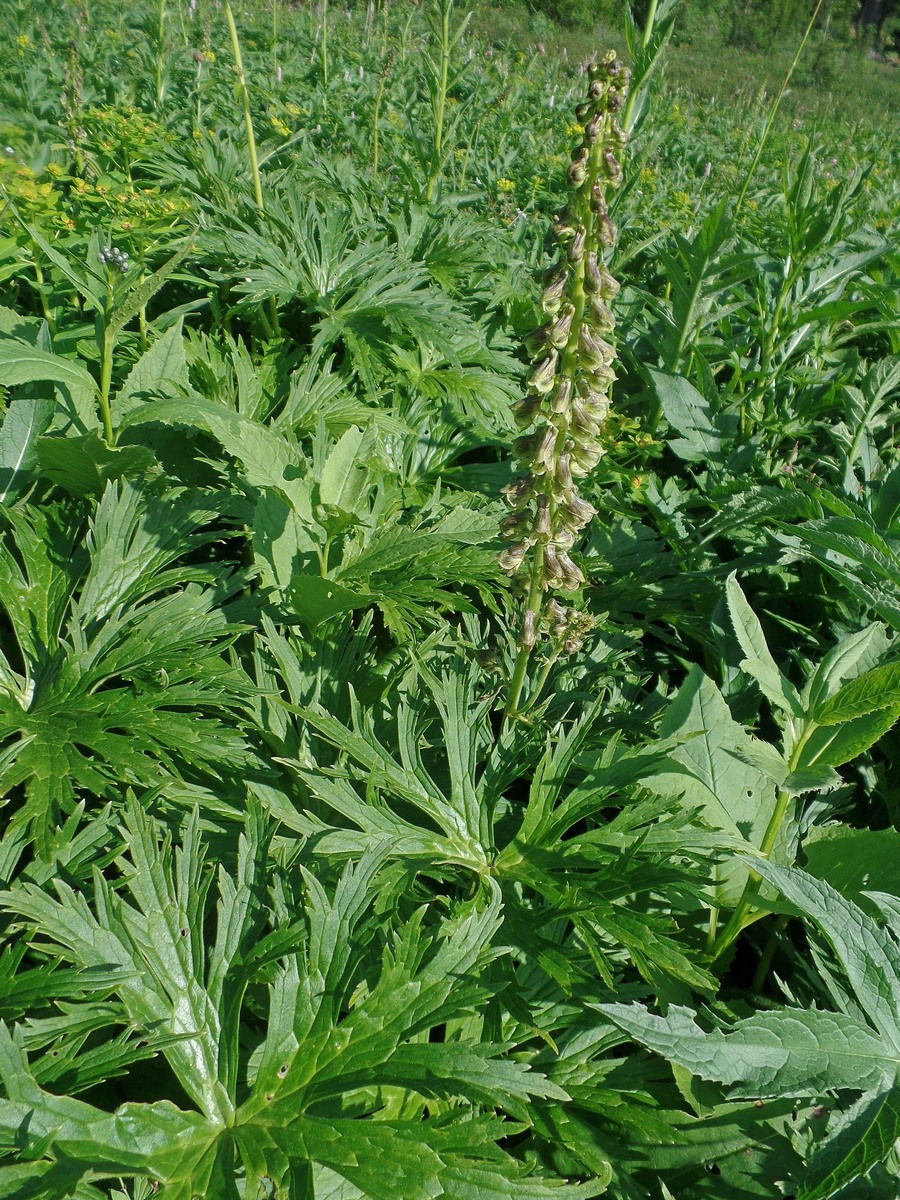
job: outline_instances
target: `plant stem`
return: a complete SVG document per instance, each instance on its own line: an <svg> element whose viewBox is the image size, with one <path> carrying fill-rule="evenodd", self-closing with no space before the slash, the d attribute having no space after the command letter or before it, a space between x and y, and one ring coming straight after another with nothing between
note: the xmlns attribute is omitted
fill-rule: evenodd
<svg viewBox="0 0 900 1200"><path fill-rule="evenodd" d="M249 92L246 81L238 32L229 0L223 0L226 19L228 24L243 110L255 199L260 210L264 209L263 197L254 130L250 106Z"/></svg>
<svg viewBox="0 0 900 1200"><path fill-rule="evenodd" d="M824 0L817 0L814 10L778 94L769 111L764 129L753 160L747 172L735 206L733 216L737 214L742 205L750 183L755 173L773 125L777 112L813 27Z"/></svg>
<svg viewBox="0 0 900 1200"><path fill-rule="evenodd" d="M32 240L32 250L34 261L35 275L42 312L46 321L51 337L55 335L56 329L55 319L46 299L44 292L45 281L40 261L38 247Z"/></svg>
<svg viewBox="0 0 900 1200"><path fill-rule="evenodd" d="M519 714L519 701L524 684L532 647L520 647L518 651L509 685L507 702L504 711L506 717L511 718ZM525 611L534 613L536 620L539 615L543 600L543 591L541 579L543 568L543 546L538 544L535 549L528 594Z"/></svg>
<svg viewBox="0 0 900 1200"><path fill-rule="evenodd" d="M250 102L249 92L244 71L240 42L230 0L223 0L225 14L229 30L241 98L247 138L249 159L256 203L261 213L265 210ZM276 333L279 329L277 306L274 296L269 296L270 326Z"/></svg>
<svg viewBox="0 0 900 1200"><path fill-rule="evenodd" d="M322 20L321 53L323 84L323 113L328 114L328 83L329 79L328 66L328 19L329 11L328 0L322 0Z"/></svg>
<svg viewBox="0 0 900 1200"><path fill-rule="evenodd" d="M453 0L441 0L441 39L440 48L441 54L439 79L435 102L435 124L432 167L426 190L426 202L431 202L441 167L443 148L443 138L448 86L450 55L450 19Z"/></svg>
<svg viewBox="0 0 900 1200"><path fill-rule="evenodd" d="M165 19L166 15L165 0L159 0L158 11L157 54L155 83L156 99L156 108L159 113L162 109L164 94L164 85L163 80L165 56Z"/></svg>
<svg viewBox="0 0 900 1200"><path fill-rule="evenodd" d="M101 368L101 377L99 397L99 405L104 428L104 435L108 446L113 447L115 439L113 431L109 398L110 393L115 335L106 325L104 329Z"/></svg>

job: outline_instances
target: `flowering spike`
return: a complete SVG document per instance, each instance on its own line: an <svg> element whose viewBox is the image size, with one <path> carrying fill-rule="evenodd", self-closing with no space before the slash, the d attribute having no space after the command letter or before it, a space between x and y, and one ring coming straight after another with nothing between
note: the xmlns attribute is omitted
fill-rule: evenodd
<svg viewBox="0 0 900 1200"><path fill-rule="evenodd" d="M615 115L623 106L630 74L611 51L589 67L588 98L575 108L584 136L573 153L567 176L572 195L565 211L553 220L552 234L559 260L547 274L540 305L546 322L524 341L535 360L528 378L528 395L514 406L519 428L533 428L514 442L514 450L526 473L502 491L513 514L501 523L504 537L517 540L500 554L500 565L512 578L513 591L526 597L516 663L509 689L507 715L517 713L529 656L542 633L550 636L556 654L579 650L592 620L575 606L567 607L554 598L554 591L577 592L587 580L570 553L578 535L597 513L577 492L575 481L589 473L603 456L602 426L609 412L615 350L609 340L616 323L608 305L620 288L603 261L605 251L614 246L618 232L609 214L609 200L623 178L617 157L627 141Z"/></svg>

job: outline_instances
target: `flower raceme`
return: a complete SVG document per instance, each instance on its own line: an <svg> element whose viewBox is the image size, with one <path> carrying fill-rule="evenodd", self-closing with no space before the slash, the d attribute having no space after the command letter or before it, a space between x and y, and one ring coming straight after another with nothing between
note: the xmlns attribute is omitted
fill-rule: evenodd
<svg viewBox="0 0 900 1200"><path fill-rule="evenodd" d="M511 711L515 709L523 671L522 657L531 652L542 629L548 632L557 649L571 654L579 648L591 619L575 608L567 608L548 592L576 592L587 580L569 553L580 533L597 511L577 493L576 481L591 472L602 456L601 428L609 410L616 352L610 340L616 322L609 306L620 288L604 263L604 254L616 243L617 231L608 213L608 194L622 183L622 171L617 158L628 140L617 119L625 101L630 74L611 51L589 68L588 98L575 110L584 138L573 154L567 177L572 194L564 215L556 220L552 231L560 257L548 274L540 303L546 321L524 340L532 361L527 393L515 406L516 422L524 432L513 444L524 473L503 490L512 513L501 522L501 534L512 543L498 556L501 567L527 597L518 643L517 683L511 690Z"/></svg>

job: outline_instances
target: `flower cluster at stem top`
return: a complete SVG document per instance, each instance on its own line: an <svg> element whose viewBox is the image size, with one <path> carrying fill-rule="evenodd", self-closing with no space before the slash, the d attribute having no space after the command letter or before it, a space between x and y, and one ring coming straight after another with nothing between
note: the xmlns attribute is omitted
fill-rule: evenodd
<svg viewBox="0 0 900 1200"><path fill-rule="evenodd" d="M549 273L540 302L546 321L525 340L533 361L526 396L514 406L518 427L532 430L515 440L514 450L525 473L503 490L512 512L501 524L501 533L512 543L499 556L500 565L528 596L518 647L530 651L541 626L547 627L553 640L569 653L578 648L590 620L546 594L553 591L576 592L587 580L570 554L577 536L597 511L578 494L576 480L587 475L602 458L601 427L609 412L615 350L610 340L615 322L609 304L620 288L605 266L604 255L616 242L617 230L609 215L608 195L622 184L622 171L617 157L628 142L616 116L624 107L630 73L611 51L589 68L588 98L575 111L584 134L567 171L572 194L565 212L554 224L553 235L561 256Z"/></svg>

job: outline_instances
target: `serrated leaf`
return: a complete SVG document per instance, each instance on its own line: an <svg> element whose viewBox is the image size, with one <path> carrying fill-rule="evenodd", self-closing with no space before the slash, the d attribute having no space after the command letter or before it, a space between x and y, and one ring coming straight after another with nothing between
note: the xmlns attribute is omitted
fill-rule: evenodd
<svg viewBox="0 0 900 1200"><path fill-rule="evenodd" d="M833 725L849 721L881 710L897 708L900 704L900 661L879 666L851 680L817 707L813 717L820 725Z"/></svg>
<svg viewBox="0 0 900 1200"><path fill-rule="evenodd" d="M877 742L900 719L900 703L891 707L877 710L838 725L819 725L804 742L798 769L813 767L837 767L853 760Z"/></svg>
<svg viewBox="0 0 900 1200"><path fill-rule="evenodd" d="M665 1017L651 1015L642 1005L601 1004L591 1006L641 1044L705 1079L737 1086L734 1094L751 1098L814 1095L831 1087L864 1088L879 1087L900 1067L900 1052L886 1046L884 1039L867 1026L843 1014L797 1010L759 1013L735 1024L729 1031L713 1030L705 1033L696 1023L693 1011L673 1004Z"/></svg>
<svg viewBox="0 0 900 1200"><path fill-rule="evenodd" d="M816 1149L797 1191L797 1200L828 1200L890 1156L900 1136L900 1087L896 1083L891 1087L865 1096L842 1121L838 1128Z"/></svg>
<svg viewBox="0 0 900 1200"><path fill-rule="evenodd" d="M803 716L803 710L796 690L776 664L768 648L761 625L746 599L733 571L726 581L726 596L733 627L745 656L740 667L754 677L766 697L776 706L792 716Z"/></svg>
<svg viewBox="0 0 900 1200"><path fill-rule="evenodd" d="M314 575L295 575L286 591L286 602L292 612L313 629L326 620L340 613L367 607L378 597L365 591L354 590L334 580Z"/></svg>
<svg viewBox="0 0 900 1200"><path fill-rule="evenodd" d="M111 409L116 422L142 403L142 399L159 392L165 383L171 384L182 394L189 390L188 366L184 346L181 317L173 326L160 335L137 361L111 403Z"/></svg>
<svg viewBox="0 0 900 1200"><path fill-rule="evenodd" d="M353 513L365 489L367 472L360 456L370 436L367 432L352 425L341 437L326 458L319 477L319 494L321 502L347 513Z"/></svg>
<svg viewBox="0 0 900 1200"><path fill-rule="evenodd" d="M131 291L116 307L107 325L107 333L114 335L143 308L181 264L193 248L188 244L183 247L165 263Z"/></svg>

